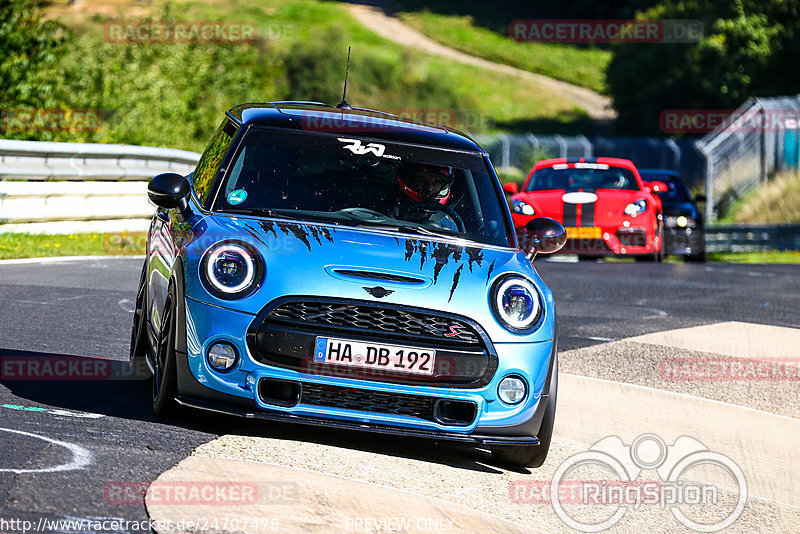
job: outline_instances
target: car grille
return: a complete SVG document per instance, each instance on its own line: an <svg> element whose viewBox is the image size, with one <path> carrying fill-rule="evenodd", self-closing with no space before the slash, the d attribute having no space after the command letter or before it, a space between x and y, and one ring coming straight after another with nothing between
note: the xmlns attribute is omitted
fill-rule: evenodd
<svg viewBox="0 0 800 534"><path fill-rule="evenodd" d="M404 338L411 340L432 340L438 345L455 343L465 345L482 346L481 338L475 329L464 321L417 311L369 305L319 301L297 300L283 303L271 310L265 322L292 325L305 328L310 327L320 331L351 332L361 334L377 334L383 337Z"/></svg>
<svg viewBox="0 0 800 534"><path fill-rule="evenodd" d="M436 399L424 396L390 393L360 389L310 383L302 383L300 404L330 407L352 410L414 417L427 420L433 420L433 407Z"/></svg>

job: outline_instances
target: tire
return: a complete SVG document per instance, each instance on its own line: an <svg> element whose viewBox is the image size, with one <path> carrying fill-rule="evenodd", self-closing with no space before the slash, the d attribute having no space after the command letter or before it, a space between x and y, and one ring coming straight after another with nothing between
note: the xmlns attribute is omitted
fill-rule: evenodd
<svg viewBox="0 0 800 534"><path fill-rule="evenodd" d="M553 430L557 397L557 358L553 365L556 365L550 387L550 392L538 436L540 445L500 445L491 447L492 456L498 463L531 468L539 468L544 464L549 451Z"/></svg>
<svg viewBox="0 0 800 534"><path fill-rule="evenodd" d="M135 305L134 314L131 331L130 352L129 357L131 363L146 356L149 343L145 329L146 321L146 314L144 307L146 300L146 282L147 262L145 261L140 278Z"/></svg>
<svg viewBox="0 0 800 534"><path fill-rule="evenodd" d="M152 382L153 390L152 389L153 412L160 418L169 418L178 414L178 406L176 401L177 391L177 378L175 352L176 320L178 302L176 298L174 286L170 285L169 293L165 304L157 346Z"/></svg>
<svg viewBox="0 0 800 534"><path fill-rule="evenodd" d="M684 262L691 263L706 263L706 255L705 251L696 254L691 254L684 256Z"/></svg>

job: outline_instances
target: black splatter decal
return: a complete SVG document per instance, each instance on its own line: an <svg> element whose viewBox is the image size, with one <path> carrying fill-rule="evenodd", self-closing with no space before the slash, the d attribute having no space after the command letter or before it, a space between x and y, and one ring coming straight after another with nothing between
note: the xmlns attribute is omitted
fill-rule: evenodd
<svg viewBox="0 0 800 534"><path fill-rule="evenodd" d="M254 230L250 225L244 223L243 227L247 233L248 233L256 240L262 244L267 248L269 248L269 246Z"/></svg>
<svg viewBox="0 0 800 534"><path fill-rule="evenodd" d="M412 257L415 252L416 248L416 243L414 240L406 239L405 246L405 261L409 261Z"/></svg>
<svg viewBox="0 0 800 534"><path fill-rule="evenodd" d="M473 272L473 263L477 263L478 267L480 267L483 260L483 250L478 248L468 247L466 250L468 257L468 266L471 273Z"/></svg>
<svg viewBox="0 0 800 534"><path fill-rule="evenodd" d="M277 239L277 234L275 229L275 225L273 221L259 221L259 223L261 227L264 231L266 233L272 233L273 237Z"/></svg>
<svg viewBox="0 0 800 534"><path fill-rule="evenodd" d="M491 262L491 263L487 273L487 277L486 281L487 285L488 285L491 275L493 271L496 260L496 259Z"/></svg>
<svg viewBox="0 0 800 534"><path fill-rule="evenodd" d="M464 264L460 264L453 277L453 282L450 291L448 302L452 301L452 297L457 286L459 282L461 274Z"/></svg>
<svg viewBox="0 0 800 534"><path fill-rule="evenodd" d="M428 258L428 248L429 242L419 242L417 248L420 255L420 271L423 269L424 265Z"/></svg>
<svg viewBox="0 0 800 534"><path fill-rule="evenodd" d="M451 254L454 262L460 261L463 251L463 247L455 245L451 245L443 243L437 243L434 248L431 256L435 259L434 272L434 284L438 283L438 277L443 267L449 263Z"/></svg>

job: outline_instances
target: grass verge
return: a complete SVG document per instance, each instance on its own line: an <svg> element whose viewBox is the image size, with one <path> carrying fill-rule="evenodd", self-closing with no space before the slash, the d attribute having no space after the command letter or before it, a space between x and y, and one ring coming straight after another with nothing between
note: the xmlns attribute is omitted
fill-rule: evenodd
<svg viewBox="0 0 800 534"><path fill-rule="evenodd" d="M508 36L474 25L471 16L442 15L425 11L400 13L400 19L432 39L457 50L495 62L505 64L531 72L540 74L603 93L606 89L605 71L612 54L609 51L591 47L581 48L562 44L526 43L514 41Z"/></svg>
<svg viewBox="0 0 800 534"><path fill-rule="evenodd" d="M9 233L0 234L0 259L10 259L44 257L72 256L119 255L137 255L145 253L146 235L145 231L135 233L105 233L60 235Z"/></svg>
<svg viewBox="0 0 800 534"><path fill-rule="evenodd" d="M755 189L734 203L720 222L737 223L754 223L777 224L800 223L800 172L790 170L778 174L766 184Z"/></svg>

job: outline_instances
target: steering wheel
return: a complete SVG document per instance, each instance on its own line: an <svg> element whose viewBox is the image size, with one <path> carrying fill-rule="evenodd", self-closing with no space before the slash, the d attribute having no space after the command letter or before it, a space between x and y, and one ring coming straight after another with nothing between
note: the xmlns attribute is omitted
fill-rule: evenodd
<svg viewBox="0 0 800 534"><path fill-rule="evenodd" d="M451 207L431 201L421 201L423 202L416 203L408 207L404 211L404 216L419 213L419 214L426 213L441 212L447 215L455 224L459 232L465 233L466 229L463 219Z"/></svg>

